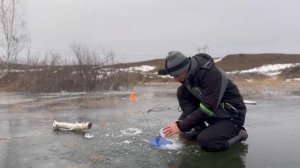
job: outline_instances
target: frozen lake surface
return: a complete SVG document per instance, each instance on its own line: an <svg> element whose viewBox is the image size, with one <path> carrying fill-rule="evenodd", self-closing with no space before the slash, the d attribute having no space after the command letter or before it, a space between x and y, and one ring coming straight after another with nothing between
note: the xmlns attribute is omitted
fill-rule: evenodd
<svg viewBox="0 0 300 168"><path fill-rule="evenodd" d="M172 137L176 142L175 146L165 149L153 149L148 144L148 140L158 134L160 129L166 124L177 119L179 115L176 94L177 84L157 84L131 89L136 93L137 101L133 102L129 100L129 91L98 93L70 93L27 95L12 93L0 93L0 168L52 168L63 167L67 168L108 167L128 167L132 168L149 167L189 168L194 167L217 168L242 168L246 167L253 168L295 168L300 166L299 156L300 150L299 140L300 135L296 132L300 130L300 96L288 95L260 98L256 99L258 105L247 105L248 109L245 127L248 131L249 137L247 141L233 146L228 151L217 153L208 153L202 150L195 144L183 144L177 141L177 137ZM53 131L52 126L53 120L68 122L84 122L88 121L93 123L92 129L82 132L71 132Z"/></svg>

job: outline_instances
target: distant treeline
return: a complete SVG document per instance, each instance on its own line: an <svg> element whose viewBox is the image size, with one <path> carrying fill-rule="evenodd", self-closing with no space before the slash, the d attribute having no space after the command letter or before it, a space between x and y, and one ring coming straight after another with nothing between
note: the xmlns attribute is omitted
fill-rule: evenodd
<svg viewBox="0 0 300 168"><path fill-rule="evenodd" d="M53 54L48 56L47 61L31 58L27 64L9 64L10 69L7 69L7 66L0 66L0 89L7 91L36 92L49 92L72 91L89 91L112 90L118 90L122 88L130 88L138 84L146 82L168 82L173 81L172 78L162 78L154 74L156 71L164 66L164 59L159 59L125 64L114 64L114 53L107 54L104 58L99 56L93 52L79 45L74 45L72 49L76 58L74 62L66 64L62 61L60 56ZM264 65L271 64L300 63L300 55L272 54L238 54L226 56L220 61L215 63L226 71L246 70ZM284 79L293 78L300 78L300 66L284 70L283 70L279 77ZM149 65L154 66L157 68L148 74L140 72L119 71L119 70L142 65ZM265 79L266 76L259 74L240 74L231 77L237 80L253 78L260 79Z"/></svg>
<svg viewBox="0 0 300 168"><path fill-rule="evenodd" d="M143 80L143 75L136 73L131 73L118 71L108 68L113 65L114 53L109 53L103 57L100 56L94 52L80 45L73 45L72 48L75 58L72 63L65 64L61 56L56 54L49 54L47 58L43 60L37 59L38 57L29 56L26 64L11 64L3 63L0 67L0 89L7 91L34 92L49 92L72 91L84 91L107 90L117 90L123 87L128 88Z"/></svg>

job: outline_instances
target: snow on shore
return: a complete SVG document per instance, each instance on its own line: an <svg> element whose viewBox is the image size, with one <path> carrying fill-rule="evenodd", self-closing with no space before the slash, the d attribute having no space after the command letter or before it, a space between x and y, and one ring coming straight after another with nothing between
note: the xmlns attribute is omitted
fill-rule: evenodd
<svg viewBox="0 0 300 168"><path fill-rule="evenodd" d="M126 68L127 69L123 69L123 68L119 70L124 71L129 71L130 72L135 71L139 71L146 72L154 70L156 67L154 66L145 65L141 65L141 66Z"/></svg>
<svg viewBox="0 0 300 168"><path fill-rule="evenodd" d="M252 73L258 73L266 75L271 76L279 75L280 74L282 70L289 68L296 67L296 66L300 66L300 63L297 63L293 64L276 64L264 65L260 67L253 68L253 69L238 71L226 72L229 74L235 74Z"/></svg>

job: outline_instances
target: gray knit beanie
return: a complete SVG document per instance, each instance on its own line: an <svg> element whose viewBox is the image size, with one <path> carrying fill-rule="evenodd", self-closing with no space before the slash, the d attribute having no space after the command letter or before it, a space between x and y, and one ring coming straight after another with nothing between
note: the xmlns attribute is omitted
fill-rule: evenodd
<svg viewBox="0 0 300 168"><path fill-rule="evenodd" d="M178 51L170 51L167 56L166 58L165 67L169 75L170 74L172 76L176 76L189 69L190 65L190 61L188 59L185 55Z"/></svg>

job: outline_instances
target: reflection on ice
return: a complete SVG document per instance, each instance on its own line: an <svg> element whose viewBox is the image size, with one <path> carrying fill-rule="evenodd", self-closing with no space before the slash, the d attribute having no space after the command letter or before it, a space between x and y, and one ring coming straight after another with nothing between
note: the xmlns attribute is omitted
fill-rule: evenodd
<svg viewBox="0 0 300 168"><path fill-rule="evenodd" d="M20 95L15 93L10 93L0 92L0 105L9 105L19 103L23 103L32 101L35 100L29 97L24 95Z"/></svg>

